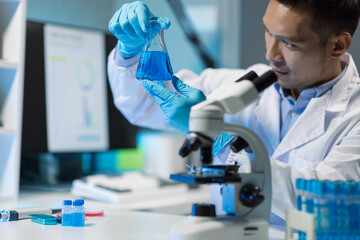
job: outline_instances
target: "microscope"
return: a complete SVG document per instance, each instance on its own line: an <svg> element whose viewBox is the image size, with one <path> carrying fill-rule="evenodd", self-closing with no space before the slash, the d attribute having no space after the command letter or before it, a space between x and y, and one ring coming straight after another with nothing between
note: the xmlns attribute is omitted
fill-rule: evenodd
<svg viewBox="0 0 360 240"><path fill-rule="evenodd" d="M170 230L170 240L217 240L221 239L268 240L268 222L270 217L272 192L271 187L271 175L270 162L267 150L261 139L253 132L244 126L226 123L224 121L224 114L235 114L257 100L260 92L275 82L278 78L274 72L269 71L258 77L256 73L252 71L236 81L222 86L217 89L202 102L192 107L190 112L189 129L189 134L179 152L183 158L193 151L200 150L200 157L201 167L191 167L188 172L179 173L170 175L170 179L181 182L199 184L209 184L214 183L221 184L221 191L224 215L216 216L215 205L208 203L194 203L191 215L173 225ZM236 152L245 149L250 157L251 172L246 173L239 173L239 165L213 165L212 148L214 141L223 131L233 135L237 139L231 144L231 149Z"/></svg>

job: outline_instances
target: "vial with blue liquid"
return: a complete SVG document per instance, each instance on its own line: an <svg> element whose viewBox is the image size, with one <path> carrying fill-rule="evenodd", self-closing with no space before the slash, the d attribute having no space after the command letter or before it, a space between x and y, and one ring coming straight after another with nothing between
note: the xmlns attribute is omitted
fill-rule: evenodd
<svg viewBox="0 0 360 240"><path fill-rule="evenodd" d="M144 49L140 57L139 63L136 74L136 78L139 80L167 81L172 80L173 72L168 53L166 47L164 39L164 30L160 29L156 34L152 33L148 33L146 44ZM162 18L155 17L151 17L150 20L151 24L155 24L160 21L162 21Z"/></svg>
<svg viewBox="0 0 360 240"><path fill-rule="evenodd" d="M84 220L85 214L84 201L83 199L76 199L73 203L73 209L72 226L75 227L84 227Z"/></svg>
<svg viewBox="0 0 360 240"><path fill-rule="evenodd" d="M62 226L72 226L72 219L73 215L72 201L70 200L63 200L62 206L62 210L61 221Z"/></svg>

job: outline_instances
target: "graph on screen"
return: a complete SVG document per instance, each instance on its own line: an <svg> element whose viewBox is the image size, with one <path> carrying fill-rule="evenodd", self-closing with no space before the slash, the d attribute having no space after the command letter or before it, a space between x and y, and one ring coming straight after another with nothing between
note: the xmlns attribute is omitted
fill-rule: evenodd
<svg viewBox="0 0 360 240"><path fill-rule="evenodd" d="M71 29L71 28L47 24L44 29L45 90L46 102L46 112L48 147L50 151L58 152L75 150L79 149L102 150L109 148L108 132L106 79L104 59L105 53L105 40L104 35L98 32L87 30Z"/></svg>

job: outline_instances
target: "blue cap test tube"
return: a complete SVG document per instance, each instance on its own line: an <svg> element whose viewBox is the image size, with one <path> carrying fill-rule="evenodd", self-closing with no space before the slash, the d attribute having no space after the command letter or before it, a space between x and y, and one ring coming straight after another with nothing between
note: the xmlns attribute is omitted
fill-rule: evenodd
<svg viewBox="0 0 360 240"><path fill-rule="evenodd" d="M315 193L317 180L308 180L305 185L306 191L306 212L308 213L315 214L315 201L314 203L315 197Z"/></svg>
<svg viewBox="0 0 360 240"><path fill-rule="evenodd" d="M305 211L305 206L304 208L305 200L305 186L306 180L301 178L300 179L296 179L296 188L298 193L297 194L297 207L298 211ZM306 238L305 232L299 231L299 240L305 240Z"/></svg>
<svg viewBox="0 0 360 240"><path fill-rule="evenodd" d="M350 236L350 216L352 215L349 208L350 208L351 202L353 198L352 191L352 183L351 181L347 181L345 182L341 182L340 184L339 205L339 230L340 228L339 234L342 236Z"/></svg>
<svg viewBox="0 0 360 240"><path fill-rule="evenodd" d="M314 194L314 209L315 219L317 222L317 227L315 231L316 231L317 236L319 236L323 234L325 229L327 225L326 216L326 210L327 212L325 197L324 199L325 189L325 183L321 181L314 181L312 184L312 190Z"/></svg>
<svg viewBox="0 0 360 240"><path fill-rule="evenodd" d="M305 202L304 197L304 191L305 179L299 178L300 179L296 179L296 188L298 193L297 194L297 209L300 211L302 211L303 207L303 202Z"/></svg>
<svg viewBox="0 0 360 240"><path fill-rule="evenodd" d="M353 182L351 188L352 196L353 196L351 201L350 203L349 210L351 214L350 216L349 227L351 234L352 237L359 237L353 239L360 239L360 182Z"/></svg>

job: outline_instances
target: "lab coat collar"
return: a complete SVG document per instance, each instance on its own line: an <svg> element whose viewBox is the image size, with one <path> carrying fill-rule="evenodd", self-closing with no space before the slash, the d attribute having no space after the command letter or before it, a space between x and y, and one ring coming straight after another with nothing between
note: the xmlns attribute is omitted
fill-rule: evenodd
<svg viewBox="0 0 360 240"><path fill-rule="evenodd" d="M338 116L344 112L347 106L350 97L353 90L358 83L354 79L359 79L357 70L352 58L349 54L345 54L341 60L348 66L342 77L334 84L332 88L327 91L322 95L320 97L311 99L308 105L302 114L279 144L272 157L276 158L320 136L325 132L329 122L336 116ZM276 124L275 128L280 128Z"/></svg>
<svg viewBox="0 0 360 240"><path fill-rule="evenodd" d="M357 85L359 80L359 75L355 64L350 54L345 54L342 58L343 62L347 63L347 68L345 72L343 77L334 85L329 103L328 102L327 112L330 113L335 113L335 112L339 113L343 112L346 108L348 104L349 99L354 89ZM343 86L347 86L346 88Z"/></svg>
<svg viewBox="0 0 360 240"><path fill-rule="evenodd" d="M322 97L318 98L312 98L304 111L299 117L280 143L274 153L272 157L276 158L316 138L324 133L326 107L330 94L326 93Z"/></svg>

